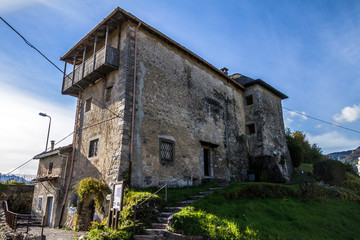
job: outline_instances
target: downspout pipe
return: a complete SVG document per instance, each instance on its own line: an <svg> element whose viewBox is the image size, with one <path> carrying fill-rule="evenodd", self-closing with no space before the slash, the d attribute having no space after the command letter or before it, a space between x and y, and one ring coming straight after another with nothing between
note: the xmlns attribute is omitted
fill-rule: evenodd
<svg viewBox="0 0 360 240"><path fill-rule="evenodd" d="M69 177L67 183L66 189L63 202L59 220L59 225L60 227L61 223L63 216L68 195L72 179L74 166L74 162L76 149L76 144L78 129L79 123L79 119L81 107L82 99L82 91L80 91L78 96L77 109L76 113L73 139L72 150L72 154L70 164Z"/></svg>
<svg viewBox="0 0 360 240"><path fill-rule="evenodd" d="M128 183L129 181L129 186L131 186L131 175L133 158L134 138L135 118L135 113L136 93L136 82L137 62L137 47L138 43L137 40L138 34L138 30L141 25L141 22L139 22L135 30L135 34L134 53L134 63L133 82L133 87L132 106L132 112L131 127L130 146L129 168L129 176Z"/></svg>

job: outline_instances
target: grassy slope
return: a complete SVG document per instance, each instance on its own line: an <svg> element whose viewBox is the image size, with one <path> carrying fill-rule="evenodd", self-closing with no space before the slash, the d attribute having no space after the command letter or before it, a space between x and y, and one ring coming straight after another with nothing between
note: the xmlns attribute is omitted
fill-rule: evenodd
<svg viewBox="0 0 360 240"><path fill-rule="evenodd" d="M190 235L204 235L213 239L360 239L360 205L355 203L343 201L338 199L322 198L300 199L295 196L296 192L293 185L288 191L284 191L284 185L277 189L276 187L270 190L277 193L273 196L259 195L258 197L246 198L239 189L245 186L250 186L246 183L237 183L225 190L218 192L195 203L192 208L188 208L175 215L175 223L172 225L177 232L184 232ZM255 182L256 189L253 192L269 191L265 188L259 188ZM279 194L283 194L287 197L279 198Z"/></svg>

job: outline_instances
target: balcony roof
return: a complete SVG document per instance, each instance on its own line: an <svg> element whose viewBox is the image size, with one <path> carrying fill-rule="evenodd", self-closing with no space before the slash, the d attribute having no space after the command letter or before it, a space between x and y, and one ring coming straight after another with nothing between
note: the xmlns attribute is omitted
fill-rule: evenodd
<svg viewBox="0 0 360 240"><path fill-rule="evenodd" d="M199 63L204 65L233 84L238 88L242 90L245 90L244 86L235 81L227 75L217 68L183 46L168 37L149 25L122 9L118 7L92 30L74 46L62 57L59 59L73 65L73 59L75 55L80 57L76 60L76 64L80 64L82 61L82 56L84 48L84 45L93 46L94 39L96 34L98 38L105 38L107 24L109 28L109 32L111 32L115 29L122 23L128 20L136 24L141 23L141 28L155 35L163 40L170 45L175 47L186 54L191 58L195 59Z"/></svg>

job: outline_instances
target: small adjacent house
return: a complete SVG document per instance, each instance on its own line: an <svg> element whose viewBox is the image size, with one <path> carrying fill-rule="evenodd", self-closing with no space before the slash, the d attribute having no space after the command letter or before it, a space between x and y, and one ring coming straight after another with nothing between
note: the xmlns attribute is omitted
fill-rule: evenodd
<svg viewBox="0 0 360 240"><path fill-rule="evenodd" d="M50 226L65 225L71 226L73 217L76 196L71 193L72 187L82 179L90 176L103 179L110 188L119 180L135 187L159 186L172 180L174 186L183 186L190 180L190 184L198 184L205 180L216 179L231 181L248 181L250 175L256 179L283 182L288 180L292 172L292 166L286 143L282 113L281 100L288 97L260 79L255 80L239 74L228 75L226 68L218 69L186 48L124 10L117 8L69 50L61 59L65 64L65 73L63 79L62 94L78 98L75 123L74 145L39 154L40 164L34 198L34 211L41 211L47 214Z"/></svg>

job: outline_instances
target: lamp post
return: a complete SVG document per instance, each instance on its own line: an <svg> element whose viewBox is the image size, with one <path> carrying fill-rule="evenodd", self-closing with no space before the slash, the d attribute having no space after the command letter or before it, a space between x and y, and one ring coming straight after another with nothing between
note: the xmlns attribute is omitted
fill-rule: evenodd
<svg viewBox="0 0 360 240"><path fill-rule="evenodd" d="M46 145L45 151L47 150L48 146L49 135L50 131L51 123L51 117L45 113L40 112L39 115L43 117L49 117L49 124L47 136Z"/></svg>

